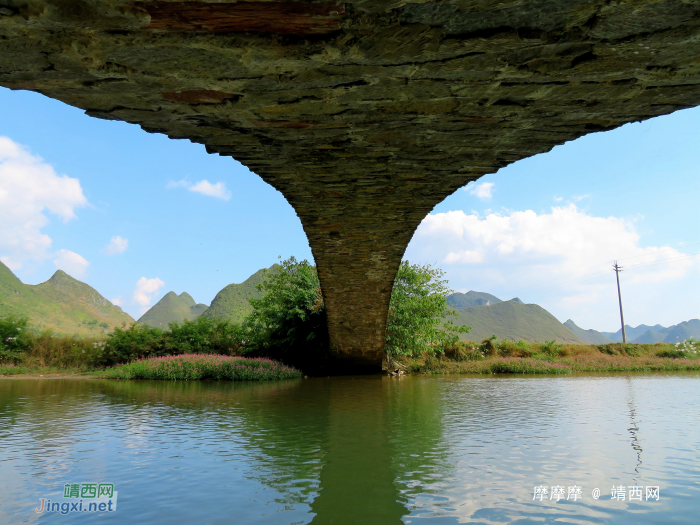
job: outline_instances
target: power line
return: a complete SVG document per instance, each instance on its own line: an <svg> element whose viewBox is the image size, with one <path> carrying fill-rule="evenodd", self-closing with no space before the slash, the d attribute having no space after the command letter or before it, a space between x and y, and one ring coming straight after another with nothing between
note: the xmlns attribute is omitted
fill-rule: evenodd
<svg viewBox="0 0 700 525"><path fill-rule="evenodd" d="M647 255L651 255L656 253L660 253L668 251L676 250L676 248L665 248L667 249L652 251L654 252L646 252L648 253L618 259L618 261L621 260L629 260L627 259L642 257ZM688 244L683 246L683 248L686 248L692 246L700 245L700 241L696 243Z"/></svg>
<svg viewBox="0 0 700 525"><path fill-rule="evenodd" d="M608 262L604 263L558 277L542 281L532 286L519 290L518 295L527 293L531 290L540 290L540 285L568 278L568 277L606 266L608 266ZM618 259L618 261L623 260L627 260L675 250L677 248L668 248L664 249L628 257ZM594 277L605 275L608 273L606 272L599 272L591 276L585 276L580 280L587 280ZM560 285L567 284L573 282L577 282L579 279L567 281L563 283L558 283L543 289L547 289L557 287ZM700 245L700 242L684 245L684 248ZM660 264L668 261L672 261L677 259L666 259L668 260L658 262ZM636 267L640 265L634 265L626 267L629 268ZM641 264L657 264L657 262L652 263L638 263ZM691 258L696 256L694 255L689 257Z"/></svg>
<svg viewBox="0 0 700 525"><path fill-rule="evenodd" d="M667 263L686 260L692 259L700 256L700 253L692 255L687 255L680 257L658 261L649 262L645 263L640 263L633 265L627 266L627 269L639 268L644 267Z"/></svg>
<svg viewBox="0 0 700 525"><path fill-rule="evenodd" d="M547 290L559 288L563 285L586 281L598 278L609 274L606 270L605 272L598 272L594 274L555 284L541 288L532 288L520 290L519 295L523 294L524 292L537 294ZM646 263L640 263L635 265L627 266L627 270L636 269L656 265L673 263L696 258L700 256L700 253L692 255L688 255L671 259ZM568 275L573 275L581 272L576 272ZM534 291L529 291L534 289Z"/></svg>

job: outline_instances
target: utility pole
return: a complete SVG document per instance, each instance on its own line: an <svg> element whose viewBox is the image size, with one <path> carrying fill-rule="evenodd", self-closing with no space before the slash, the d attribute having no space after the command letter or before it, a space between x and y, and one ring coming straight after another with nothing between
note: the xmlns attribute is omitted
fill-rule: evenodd
<svg viewBox="0 0 700 525"><path fill-rule="evenodd" d="M618 293L620 312L622 328L622 333L623 343L626 343L626 334L622 303L621 296L619 277L619 272L622 272L622 267L617 264L617 261L615 261L613 267L616 274Z"/></svg>

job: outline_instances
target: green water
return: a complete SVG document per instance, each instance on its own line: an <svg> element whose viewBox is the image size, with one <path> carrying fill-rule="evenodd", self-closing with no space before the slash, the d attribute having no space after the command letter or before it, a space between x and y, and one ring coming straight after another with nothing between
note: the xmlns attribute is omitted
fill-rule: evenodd
<svg viewBox="0 0 700 525"><path fill-rule="evenodd" d="M567 377L410 377L398 379L380 377L316 379L260 384L144 382L81 380L0 380L0 524L47 522L304 524L561 523L698 523L700 506L700 374L639 374ZM118 510L110 513L36 513L41 497L61 502L65 483L112 482L118 492ZM581 486L583 495L577 501L533 500L534 486ZM659 486L659 500L611 500L611 486ZM601 499L592 498L593 488L600 488Z"/></svg>

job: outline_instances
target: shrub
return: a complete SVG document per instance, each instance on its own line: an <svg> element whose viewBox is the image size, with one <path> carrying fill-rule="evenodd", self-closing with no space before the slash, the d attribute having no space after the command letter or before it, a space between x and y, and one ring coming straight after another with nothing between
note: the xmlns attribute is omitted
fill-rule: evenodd
<svg viewBox="0 0 700 525"><path fill-rule="evenodd" d="M31 350L27 356L29 361L37 361L40 366L55 366L68 369L72 367L90 369L100 366L103 359L103 351L106 341L99 339L82 339L75 337L54 335L51 330L44 330L38 335L31 334Z"/></svg>
<svg viewBox="0 0 700 525"><path fill-rule="evenodd" d="M508 339L503 339L503 340L495 344L497 350L497 354L503 356L520 356L520 349L515 341Z"/></svg>
<svg viewBox="0 0 700 525"><path fill-rule="evenodd" d="M484 339L480 345L480 349L483 356L494 356L497 354L498 348L496 343L497 337L496 335L492 335L490 338Z"/></svg>
<svg viewBox="0 0 700 525"><path fill-rule="evenodd" d="M242 332L245 342L245 352L252 355L272 357L301 368L306 371L323 369L329 355L329 339L325 307L316 268L306 260L298 261L293 257L281 262L280 268L272 272L266 272L262 283L258 285L258 290L266 293L262 298L249 300L253 310L244 320Z"/></svg>
<svg viewBox="0 0 700 525"><path fill-rule="evenodd" d="M447 285L447 281L442 278L445 272L429 265L412 264L403 260L398 270L393 286L387 322L386 339L386 350L389 355L418 355L424 352L442 353L449 347L458 343L460 333L468 333L470 326L456 326L450 321L444 321L447 317L456 315L453 310L447 303L447 298L452 292Z"/></svg>
<svg viewBox="0 0 700 525"><path fill-rule="evenodd" d="M114 331L109 334L104 350L103 357L100 364L104 366L110 366L120 363L127 363L137 359L145 357L166 355L164 330L134 323L128 327L115 327Z"/></svg>
<svg viewBox="0 0 700 525"><path fill-rule="evenodd" d="M518 355L522 357L530 357L535 353L532 349L530 344L526 341L522 340L516 343L516 347Z"/></svg>
<svg viewBox="0 0 700 525"><path fill-rule="evenodd" d="M473 341L466 342L462 341L457 341L444 346L444 352L445 356L455 361L479 360L485 358L479 346Z"/></svg>
<svg viewBox="0 0 700 525"><path fill-rule="evenodd" d="M557 344L555 340L550 341L546 341L540 345L540 351L549 356L556 357L562 354L562 344Z"/></svg>
<svg viewBox="0 0 700 525"><path fill-rule="evenodd" d="M200 317L195 320L169 324L169 331L134 323L129 327L118 327L108 336L100 364L104 366L110 366L120 363L127 363L138 359L189 353L213 353L227 355L235 355L241 351L243 344L243 328L228 321Z"/></svg>
<svg viewBox="0 0 700 525"><path fill-rule="evenodd" d="M213 353L225 355L237 355L243 349L243 331L240 326L225 320L200 317L195 320L169 324L169 331L165 331L165 351L167 355L182 353Z"/></svg>
<svg viewBox="0 0 700 525"><path fill-rule="evenodd" d="M28 318L20 316L10 316L0 320L0 363L4 362L11 363L18 363L24 356L31 347L30 333L28 329Z"/></svg>

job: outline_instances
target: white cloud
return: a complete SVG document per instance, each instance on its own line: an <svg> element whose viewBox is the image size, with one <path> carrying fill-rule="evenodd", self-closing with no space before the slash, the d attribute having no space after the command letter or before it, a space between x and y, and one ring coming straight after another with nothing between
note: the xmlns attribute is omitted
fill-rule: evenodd
<svg viewBox="0 0 700 525"><path fill-rule="evenodd" d="M195 183L191 183L185 180L177 181L171 181L167 184L166 188L177 188L182 187L186 188L190 191L199 193L208 196L228 201L231 197L231 192L226 188L226 184L223 182L218 182L214 184L205 179Z"/></svg>
<svg viewBox="0 0 700 525"><path fill-rule="evenodd" d="M170 181L166 186L166 188L171 189L176 188L183 187L187 188L192 184L185 180L181 180L179 181Z"/></svg>
<svg viewBox="0 0 700 525"><path fill-rule="evenodd" d="M475 183L471 183L466 186L464 190L482 200L488 200L492 198L493 188L496 183L488 182L484 182L479 184Z"/></svg>
<svg viewBox="0 0 700 525"><path fill-rule="evenodd" d="M111 300L112 304L113 304L120 307L123 305L124 305L124 301L122 297L120 296L118 296L118 297Z"/></svg>
<svg viewBox="0 0 700 525"><path fill-rule="evenodd" d="M65 175L58 175L53 168L40 157L32 154L24 147L16 143L7 137L0 136L0 225L0 252L3 262L13 269L20 269L28 261L41 261L51 256L50 251L52 239L41 231L49 222L45 212L49 212L60 217L65 222L76 217L74 209L87 205L87 200L83 193L79 180Z"/></svg>
<svg viewBox="0 0 700 525"><path fill-rule="evenodd" d="M453 211L429 215L422 222L408 248L406 258L415 262L435 262L446 271L452 287L461 291L475 290L492 293L505 300L518 295L526 302L535 302L549 309L563 321L570 317L583 326L601 330L614 327L617 305L615 281L611 265L616 258L628 269L623 275L623 294L639 317L630 316L630 322L654 324L662 321L670 308L648 298L659 295L669 283L686 283L681 287L689 290L687 302L670 294L668 300L681 306L671 325L697 315L687 309L689 304L696 304L700 289L696 275L700 266L700 258L689 259L687 255L669 246L643 247L634 221L613 217L596 217L579 210L574 203L553 208L550 213L537 213L531 210L509 212L505 214L492 213L482 216L474 212Z"/></svg>
<svg viewBox="0 0 700 525"><path fill-rule="evenodd" d="M6 265L10 270L14 271L20 269L21 269L22 265L21 263L12 261L9 257L5 256L1 256L0 261Z"/></svg>
<svg viewBox="0 0 700 525"><path fill-rule="evenodd" d="M133 303L137 304L143 307L147 307L152 303L153 298L160 288L164 286L164 282L158 278L147 279L146 277L141 277L137 282L132 298Z"/></svg>
<svg viewBox="0 0 700 525"><path fill-rule="evenodd" d="M53 261L57 269L62 270L73 277L78 278L82 277L85 274L90 263L84 258L78 254L68 250L62 249L55 253L56 257Z"/></svg>
<svg viewBox="0 0 700 525"><path fill-rule="evenodd" d="M226 188L225 183L219 182L215 184L210 184L207 180L203 180L190 187L190 191L197 192L209 196L225 200L229 200L231 197L231 193Z"/></svg>
<svg viewBox="0 0 700 525"><path fill-rule="evenodd" d="M104 248L104 252L108 255L113 255L123 253L127 249L128 245L128 239L123 238L120 236L113 236L111 239L109 244Z"/></svg>

